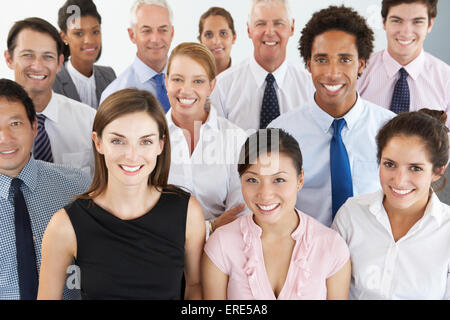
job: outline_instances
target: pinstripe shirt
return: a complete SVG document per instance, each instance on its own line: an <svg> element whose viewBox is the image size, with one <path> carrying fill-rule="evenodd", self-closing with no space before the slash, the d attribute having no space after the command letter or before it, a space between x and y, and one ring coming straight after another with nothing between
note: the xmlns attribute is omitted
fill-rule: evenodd
<svg viewBox="0 0 450 320"><path fill-rule="evenodd" d="M445 111L448 115L450 111L450 66L444 62L427 53L422 50L419 56L407 65L402 67L386 50L382 50L372 55L368 61L367 66L358 81L357 88L362 98L385 108L389 109L391 104L394 88L400 76L399 70L403 67L408 73L407 81L410 92L410 111L416 111L422 108L426 108ZM450 116L447 121L447 125L450 129Z"/></svg>
<svg viewBox="0 0 450 320"><path fill-rule="evenodd" d="M23 181L21 188L27 205L31 223L38 270L40 269L41 257L41 244L44 232L53 214L62 208L72 200L74 196L83 192L89 187L90 179L87 174L77 169L62 165L53 164L36 160L32 156L26 165L17 177ZM20 299L18 276L15 239L14 206L13 195L10 189L12 177L0 174L0 299ZM66 300L79 298L79 290L70 290L66 287L63 296Z"/></svg>

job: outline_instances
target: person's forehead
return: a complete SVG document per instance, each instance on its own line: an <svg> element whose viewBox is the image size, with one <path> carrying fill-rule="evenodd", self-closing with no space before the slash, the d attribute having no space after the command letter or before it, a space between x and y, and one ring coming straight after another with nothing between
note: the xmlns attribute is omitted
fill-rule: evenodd
<svg viewBox="0 0 450 320"><path fill-rule="evenodd" d="M13 99L9 99L3 96L0 96L0 114L2 118L12 119L15 118L22 118L27 117L25 107L21 101L19 100Z"/></svg>
<svg viewBox="0 0 450 320"><path fill-rule="evenodd" d="M255 5L252 11L251 17L253 21L256 20L263 20L284 19L288 19L287 9L283 3L279 2L274 2L272 3L259 3Z"/></svg>
<svg viewBox="0 0 450 320"><path fill-rule="evenodd" d="M426 4L419 1L411 3L400 3L396 5L390 7L387 14L387 18L393 15L398 16L414 16L413 18L423 17L427 18L428 16L428 8Z"/></svg>
<svg viewBox="0 0 450 320"><path fill-rule="evenodd" d="M17 36L17 40L16 45L18 47L22 50L43 50L56 53L57 51L57 44L55 40L47 33L41 32L28 28L21 30Z"/></svg>
<svg viewBox="0 0 450 320"><path fill-rule="evenodd" d="M357 40L356 36L350 33L344 31L338 30L329 30L322 33L316 36L313 41L312 50L314 51L318 49L322 49L325 47L335 49L340 52L344 52L349 53L357 49Z"/></svg>
<svg viewBox="0 0 450 320"><path fill-rule="evenodd" d="M170 18L168 9L161 6L146 4L139 7L136 13L137 21L136 21L138 25L159 26L170 25Z"/></svg>

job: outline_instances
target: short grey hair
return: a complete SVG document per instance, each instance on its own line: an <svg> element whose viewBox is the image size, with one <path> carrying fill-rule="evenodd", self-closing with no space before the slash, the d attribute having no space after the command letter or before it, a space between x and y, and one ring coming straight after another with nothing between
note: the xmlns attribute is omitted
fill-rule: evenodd
<svg viewBox="0 0 450 320"><path fill-rule="evenodd" d="M289 25L292 25L293 18L289 0L250 0L250 8L248 18L248 25L251 26L251 23L252 15L257 4L262 4L266 6L269 6L277 4L281 4L285 7L287 15L289 21Z"/></svg>
<svg viewBox="0 0 450 320"><path fill-rule="evenodd" d="M130 24L131 28L135 27L137 23L137 12L140 7L144 5L153 5L160 6L167 9L169 13L169 20L171 25L173 25L173 12L171 8L166 0L136 0L133 4L130 11Z"/></svg>

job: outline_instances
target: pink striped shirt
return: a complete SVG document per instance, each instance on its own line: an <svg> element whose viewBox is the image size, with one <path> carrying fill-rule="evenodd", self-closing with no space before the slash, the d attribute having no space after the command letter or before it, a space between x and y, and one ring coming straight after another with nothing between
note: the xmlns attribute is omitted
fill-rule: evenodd
<svg viewBox="0 0 450 320"><path fill-rule="evenodd" d="M358 82L358 91L363 98L376 104L386 108L390 108L394 87L400 76L399 71L402 66L409 74L407 80L410 91L410 111L416 111L422 108L426 108L446 111L449 116L447 125L450 129L450 66L432 55L422 51L418 57L406 66L401 65L389 54L387 50L382 50L372 55L368 61L367 66Z"/></svg>

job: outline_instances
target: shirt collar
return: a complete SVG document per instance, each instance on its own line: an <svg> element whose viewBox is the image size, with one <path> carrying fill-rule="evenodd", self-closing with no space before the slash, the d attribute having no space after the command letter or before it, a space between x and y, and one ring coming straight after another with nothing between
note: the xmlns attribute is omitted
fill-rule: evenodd
<svg viewBox="0 0 450 320"><path fill-rule="evenodd" d="M444 214L448 214L448 210L442 207L445 205L440 201L434 191L433 191L431 195L430 199L425 210L424 216L428 215L435 218L439 226L441 225L445 218Z"/></svg>
<svg viewBox="0 0 450 320"><path fill-rule="evenodd" d="M48 104L44 110L40 113L37 113L43 115L50 120L57 123L59 119L59 111L58 104L57 99L58 101L57 95L52 90L52 95L50 100Z"/></svg>
<svg viewBox="0 0 450 320"><path fill-rule="evenodd" d="M67 62L66 63L66 67L69 72L70 73L74 75L78 78L83 80L84 81L94 81L95 79L94 72L95 74L95 70L93 67L93 71L91 76L89 77L87 77L83 74L78 71L73 65L70 58L70 60Z"/></svg>
<svg viewBox="0 0 450 320"><path fill-rule="evenodd" d="M300 240L305 233L306 229L307 219L304 214L301 214L301 213L298 209L294 208L296 212L299 217L299 223L296 229L292 232L291 236L295 241ZM244 216L246 220L246 225L247 225L250 232L255 236L260 238L262 234L262 230L261 227L256 224L253 218L254 214L251 213Z"/></svg>
<svg viewBox="0 0 450 320"><path fill-rule="evenodd" d="M313 107L308 109L310 110L312 116L316 121L324 133L328 132L332 124L335 119L321 108L319 107L314 98L314 95L310 104ZM357 98L355 103L353 106L342 118L344 118L346 122L346 125L350 131L354 127L359 120L360 122L360 117L363 111L364 107L363 101L357 92Z"/></svg>
<svg viewBox="0 0 450 320"><path fill-rule="evenodd" d="M442 202L438 198L434 191L432 193L430 199L427 205L424 213L424 217L429 216L435 218L439 226L441 225L445 217L443 216L448 213L443 207ZM375 193L373 198L368 199L367 205L370 213L377 217L381 215L386 215L387 213L383 205L384 195L383 190L380 190Z"/></svg>
<svg viewBox="0 0 450 320"><path fill-rule="evenodd" d="M422 50L418 57L405 66L403 66L394 59L389 53L386 48L383 53L382 61L386 72L389 78L396 76L401 68L403 68L407 71L409 76L414 80L416 80L424 70L425 58L424 50Z"/></svg>
<svg viewBox="0 0 450 320"><path fill-rule="evenodd" d="M36 160L31 156L29 160L25 166L21 171L17 177L23 181L24 185L32 191L36 188L37 184L38 171L37 167ZM9 197L9 192L11 184L13 177L8 176L6 175L0 174L0 197L6 199Z"/></svg>
<svg viewBox="0 0 450 320"><path fill-rule="evenodd" d="M202 125L202 127L208 127L216 131L220 131L218 121L218 117L217 112L214 107L211 106L207 119ZM168 124L169 130L172 129L176 129L174 128L180 129L173 121L171 113L172 109L168 109L170 110L166 113L166 117Z"/></svg>
<svg viewBox="0 0 450 320"><path fill-rule="evenodd" d="M258 64L253 55L250 59L250 69L253 75L258 88L263 87L265 83L266 78L269 73L262 67ZM274 71L272 73L275 79L277 85L280 90L283 86L281 85L284 81L287 70L287 63L285 59L282 64Z"/></svg>
<svg viewBox="0 0 450 320"><path fill-rule="evenodd" d="M133 63L133 69L141 83L144 83L148 81L154 77L154 76L159 73L157 72L147 65L136 55L135 59ZM162 72L162 73L166 74L167 68L167 62L166 64Z"/></svg>

